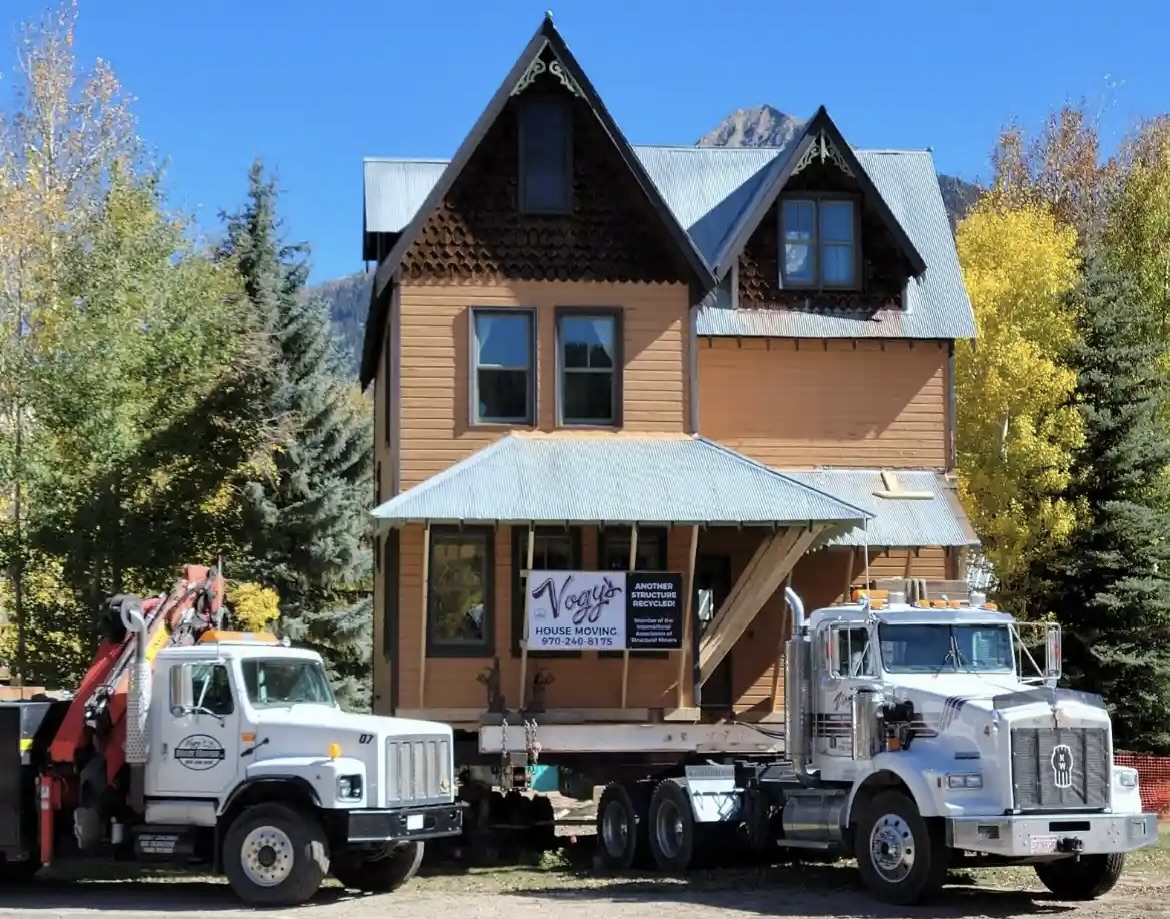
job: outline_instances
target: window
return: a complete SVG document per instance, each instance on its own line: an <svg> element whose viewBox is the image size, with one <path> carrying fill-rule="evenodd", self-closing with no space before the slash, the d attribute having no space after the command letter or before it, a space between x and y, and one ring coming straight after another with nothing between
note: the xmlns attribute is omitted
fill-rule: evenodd
<svg viewBox="0 0 1170 919"><path fill-rule="evenodd" d="M842 678L854 678L876 676L878 671L874 652L871 645L869 631L866 627L848 628L835 628L838 650L839 672L832 675Z"/></svg>
<svg viewBox="0 0 1170 919"><path fill-rule="evenodd" d="M225 666L218 664L201 664L193 664L191 669L193 705L196 711L219 716L231 715L234 711L234 704L229 673Z"/></svg>
<svg viewBox="0 0 1170 919"><path fill-rule="evenodd" d="M621 386L621 324L619 311L562 309L557 318L559 385L559 424L620 426Z"/></svg>
<svg viewBox="0 0 1170 919"><path fill-rule="evenodd" d="M427 628L428 632L428 655L433 656L489 656L492 652L492 537L490 531L456 531L432 532L429 567Z"/></svg>
<svg viewBox="0 0 1170 919"><path fill-rule="evenodd" d="M582 567L580 530L545 530L537 529L534 540L533 570L578 570ZM521 652L520 644L524 630L524 615L528 578L527 565L528 527L513 527L512 575L513 579L512 633L511 647L512 655L518 657ZM580 657L580 652L539 652L529 651L529 657Z"/></svg>
<svg viewBox="0 0 1170 919"><path fill-rule="evenodd" d="M524 101L520 107L519 135L520 211L532 214L565 214L572 210L572 112L568 99L554 97L533 97Z"/></svg>
<svg viewBox="0 0 1170 919"><path fill-rule="evenodd" d="M472 339L474 359L472 382L473 423L533 424L535 420L535 375L534 371L535 329L534 312L527 310L488 310L472 309Z"/></svg>
<svg viewBox="0 0 1170 919"><path fill-rule="evenodd" d="M1011 634L1008 626L1000 624L902 624L882 623L879 627L880 653L885 669L892 673L927 672L1011 672L1014 668Z"/></svg>
<svg viewBox="0 0 1170 919"><path fill-rule="evenodd" d="M662 528L639 529L635 563L635 571L667 571L667 531ZM599 567L605 570L629 570L630 542L629 528L611 529L602 530L599 536ZM647 658L669 658L669 652L657 650L630 651L630 657ZM599 658L622 657L622 651L599 651Z"/></svg>
<svg viewBox="0 0 1170 919"><path fill-rule="evenodd" d="M846 198L809 197L784 199L780 213L782 249L781 265L782 283L787 286L802 287L854 287L858 280L858 257L855 201Z"/></svg>
<svg viewBox="0 0 1170 919"><path fill-rule="evenodd" d="M249 702L255 707L281 707L299 704L314 704L335 707L336 702L331 685L321 661L299 658L253 658L241 662L245 689Z"/></svg>

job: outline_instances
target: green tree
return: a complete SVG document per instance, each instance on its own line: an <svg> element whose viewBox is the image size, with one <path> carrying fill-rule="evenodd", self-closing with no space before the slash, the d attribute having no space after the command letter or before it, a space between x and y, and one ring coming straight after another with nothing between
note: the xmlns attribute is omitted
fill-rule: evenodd
<svg viewBox="0 0 1170 919"><path fill-rule="evenodd" d="M1170 705L1170 517L1163 507L1160 482L1170 460L1170 448L1161 419L1166 411L1166 391L1158 379L1157 359L1163 349L1150 333L1151 313L1128 276L1110 270L1101 256L1091 257L1077 301L1080 340L1071 350L1078 381L1075 403L1084 420L1085 441L1075 457L1068 499L1082 508L1078 524L1066 548L1041 571L1047 590L1048 605L1065 628L1064 654L1068 676L1077 687L1104 694L1114 710L1117 747L1165 752L1170 750L1170 729L1164 716Z"/></svg>
<svg viewBox="0 0 1170 919"><path fill-rule="evenodd" d="M271 333L277 354L267 394L269 413L282 431L269 476L258 477L246 487L244 508L250 541L250 574L256 581L275 590L280 598L281 628L291 639L317 647L328 660L339 695L353 708L369 707L369 657L372 638L371 561L368 504L372 489L372 419L351 397L347 366L323 301L303 295L308 274L305 245L285 245L277 212L278 191L258 160L250 167L247 205L228 219L224 253L237 261L251 305Z"/></svg>

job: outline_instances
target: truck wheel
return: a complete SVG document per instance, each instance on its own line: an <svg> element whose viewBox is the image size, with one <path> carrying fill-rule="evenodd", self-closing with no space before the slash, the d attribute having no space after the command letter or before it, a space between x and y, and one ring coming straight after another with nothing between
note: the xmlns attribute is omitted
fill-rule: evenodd
<svg viewBox="0 0 1170 919"><path fill-rule="evenodd" d="M329 855L327 838L319 822L312 814L281 803L265 803L246 808L229 827L224 844L223 861L227 878L233 891L248 905L278 907L299 905L309 900L319 888L329 869Z"/></svg>
<svg viewBox="0 0 1170 919"><path fill-rule="evenodd" d="M640 862L644 862L648 853L648 841L645 806L639 809L627 785L615 782L605 788L599 801L597 816L597 838L603 866L610 869L626 870Z"/></svg>
<svg viewBox="0 0 1170 919"><path fill-rule="evenodd" d="M388 893L397 889L412 879L417 872L424 855L424 844L420 842L407 842L399 844L392 843L371 849L351 847L344 849L333 858L331 868L333 877L345 887L368 893Z"/></svg>
<svg viewBox="0 0 1170 919"><path fill-rule="evenodd" d="M1124 853L1082 855L1079 859L1069 858L1034 864L1035 872L1045 887L1059 899L1087 901L1103 896L1115 886L1123 871L1126 857Z"/></svg>
<svg viewBox="0 0 1170 919"><path fill-rule="evenodd" d="M932 897L943 886L948 864L945 840L932 833L913 801L902 792L888 791L877 795L863 806L858 823L855 846L858 868L867 887L877 900L896 905L911 905Z"/></svg>
<svg viewBox="0 0 1170 919"><path fill-rule="evenodd" d="M690 865L695 846L696 830L690 799L685 787L675 779L664 779L655 789L651 798L648 817L649 847L659 869L665 872L685 872Z"/></svg>

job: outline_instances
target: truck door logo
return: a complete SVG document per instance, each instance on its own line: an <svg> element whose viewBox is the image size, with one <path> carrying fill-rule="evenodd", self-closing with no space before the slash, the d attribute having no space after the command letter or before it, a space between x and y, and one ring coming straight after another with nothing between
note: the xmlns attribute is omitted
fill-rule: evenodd
<svg viewBox="0 0 1170 919"><path fill-rule="evenodd" d="M1072 777L1074 761L1071 747L1066 744L1058 744L1053 747L1051 758L1051 763L1054 775L1054 784L1057 789L1069 789L1072 785Z"/></svg>
<svg viewBox="0 0 1170 919"><path fill-rule="evenodd" d="M205 771L213 768L225 759L226 751L222 744L214 737L204 734L195 734L182 739L176 746L173 754L176 761L187 769L195 771Z"/></svg>

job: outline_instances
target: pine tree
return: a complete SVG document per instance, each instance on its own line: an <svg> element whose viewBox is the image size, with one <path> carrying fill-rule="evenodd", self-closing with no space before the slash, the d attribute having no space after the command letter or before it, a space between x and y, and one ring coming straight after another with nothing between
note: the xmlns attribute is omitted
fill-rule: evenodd
<svg viewBox="0 0 1170 919"><path fill-rule="evenodd" d="M372 489L372 420L352 398L346 364L323 301L304 296L307 279L306 246L283 244L277 210L277 190L258 160L250 168L248 202L243 211L229 217L225 253L236 257L248 297L272 336L277 356L266 398L273 418L283 433L268 474L245 487L245 520L251 542L248 577L276 590L280 598L280 630L294 641L316 647L326 658L339 695L351 708L364 709L369 706L369 660L372 640L371 565L368 502Z"/></svg>
<svg viewBox="0 0 1170 919"><path fill-rule="evenodd" d="M1158 371L1159 344L1152 333L1151 317L1129 278L1109 271L1100 256L1089 260L1077 302L1079 338L1070 357L1078 377L1076 404L1085 422L1085 441L1075 458L1069 497L1081 510L1080 521L1069 543L1044 572L1049 588L1048 605L1063 624L1065 671L1075 687L1103 694L1114 712L1115 742L1120 749L1170 751L1170 728L1164 716L1170 705L1170 514L1166 512L1165 475L1170 465L1170 446L1159 418L1165 415L1167 396Z"/></svg>

